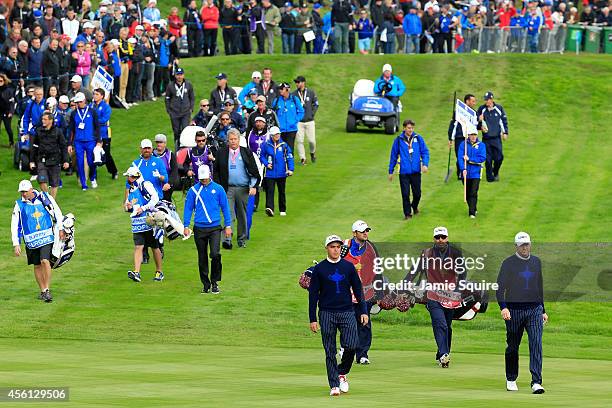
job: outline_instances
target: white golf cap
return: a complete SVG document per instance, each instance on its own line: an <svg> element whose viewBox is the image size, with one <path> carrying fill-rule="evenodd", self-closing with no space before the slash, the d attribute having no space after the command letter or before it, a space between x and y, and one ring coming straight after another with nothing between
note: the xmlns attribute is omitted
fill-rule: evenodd
<svg viewBox="0 0 612 408"><path fill-rule="evenodd" d="M476 134L476 135L478 134L477 127L471 123L467 125L467 134L469 135Z"/></svg>
<svg viewBox="0 0 612 408"><path fill-rule="evenodd" d="M90 21L84 23L83 28L86 29L91 28L91 29L95 28L94 23L93 25Z"/></svg>
<svg viewBox="0 0 612 408"><path fill-rule="evenodd" d="M46 104L48 106L55 106L57 105L57 101L55 97L49 97L48 99L47 97Z"/></svg>
<svg viewBox="0 0 612 408"><path fill-rule="evenodd" d="M356 220L352 225L352 231L355 232L363 232L370 231L371 229L365 221L361 220Z"/></svg>
<svg viewBox="0 0 612 408"><path fill-rule="evenodd" d="M127 43L133 44L137 43L137 42L136 38L132 37L130 37L127 41L129 42Z"/></svg>
<svg viewBox="0 0 612 408"><path fill-rule="evenodd" d="M82 83L82 77L79 75L75 75L77 74L73 75L70 81L71 82L75 82Z"/></svg>
<svg viewBox="0 0 612 408"><path fill-rule="evenodd" d="M84 94L85 93L79 92L73 97L73 101L76 103L81 102L87 100Z"/></svg>
<svg viewBox="0 0 612 408"><path fill-rule="evenodd" d="M274 126L269 129L269 134L274 135L279 134L281 133L280 129L276 126Z"/></svg>
<svg viewBox="0 0 612 408"><path fill-rule="evenodd" d="M526 244L530 244L531 242L529 234L525 232L518 232L515 236L515 243L518 247L519 246Z"/></svg>
<svg viewBox="0 0 612 408"><path fill-rule="evenodd" d="M262 76L260 72L258 71L254 71L252 74L251 78L261 78Z"/></svg>
<svg viewBox="0 0 612 408"><path fill-rule="evenodd" d="M141 148L141 149L148 148L152 148L152 143L150 139L143 139L140 144Z"/></svg>
<svg viewBox="0 0 612 408"><path fill-rule="evenodd" d="M111 38L110 43L116 46L120 44L119 40L117 39L112 39Z"/></svg>
<svg viewBox="0 0 612 408"><path fill-rule="evenodd" d="M389 71L392 72L392 66L389 64L384 64L382 70L383 74L385 71Z"/></svg>
<svg viewBox="0 0 612 408"><path fill-rule="evenodd" d="M144 31L144 27L141 25L137 25L135 28L135 30L140 30Z"/></svg>
<svg viewBox="0 0 612 408"><path fill-rule="evenodd" d="M101 6L99 9L100 12L107 12L108 10L109 9L105 6Z"/></svg>
<svg viewBox="0 0 612 408"><path fill-rule="evenodd" d="M136 178L141 176L141 173L138 167L134 166L132 166L128 168L126 172L123 173L124 176L135 177L137 177Z"/></svg>
<svg viewBox="0 0 612 408"><path fill-rule="evenodd" d="M154 139L156 143L157 142L162 142L166 143L167 142L167 138L166 135L162 134L157 134Z"/></svg>
<svg viewBox="0 0 612 408"><path fill-rule="evenodd" d="M438 235L443 235L448 237L448 232L446 227L440 226L435 228L434 227L433 234L434 237Z"/></svg>
<svg viewBox="0 0 612 408"><path fill-rule="evenodd" d="M342 238L341 238L337 235L333 234L326 237L325 242L325 247L326 247L330 244L335 242L339 242L341 244L343 243Z"/></svg>
<svg viewBox="0 0 612 408"><path fill-rule="evenodd" d="M201 165L198 169L198 180L209 179L210 179L210 169L208 165Z"/></svg>
<svg viewBox="0 0 612 408"><path fill-rule="evenodd" d="M260 121L266 122L266 119L263 117L259 116L255 118L255 122Z"/></svg>
<svg viewBox="0 0 612 408"><path fill-rule="evenodd" d="M70 103L70 101L67 95L61 95L59 98L59 103L63 103L68 104Z"/></svg>
<svg viewBox="0 0 612 408"><path fill-rule="evenodd" d="M18 187L18 192L24 192L28 191L33 188L32 183L28 180L21 180Z"/></svg>

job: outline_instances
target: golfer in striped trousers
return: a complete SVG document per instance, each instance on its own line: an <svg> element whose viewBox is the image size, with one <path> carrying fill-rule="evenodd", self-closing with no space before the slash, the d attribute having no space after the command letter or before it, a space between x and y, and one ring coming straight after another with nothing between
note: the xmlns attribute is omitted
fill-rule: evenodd
<svg viewBox="0 0 612 408"><path fill-rule="evenodd" d="M348 392L349 388L347 377L352 365L359 342L358 330L353 307L351 289L354 294L362 311L360 319L360 324L367 325L368 320L361 282L353 264L341 258L340 254L342 239L336 235L326 237L325 244L327 252L327 258L319 263L313 268L309 291L309 306L310 330L316 333L319 328L317 321L316 310L318 305L319 311L319 319L323 345L325 350L327 373L331 396L336 396L343 392ZM340 331L340 343L344 350L339 366L336 359L336 334Z"/></svg>
<svg viewBox="0 0 612 408"><path fill-rule="evenodd" d="M542 345L543 325L549 320L545 311L543 295L543 282L541 268L541 262L538 257L531 255L531 245L530 236L524 232L518 232L515 237L516 253L503 261L497 281L498 285L497 298L506 327L507 348L505 353L506 385L507 391L518 391L517 381L519 369L519 348L524 331L527 331L530 357L531 386L533 394L541 394L545 392L542 386Z"/></svg>

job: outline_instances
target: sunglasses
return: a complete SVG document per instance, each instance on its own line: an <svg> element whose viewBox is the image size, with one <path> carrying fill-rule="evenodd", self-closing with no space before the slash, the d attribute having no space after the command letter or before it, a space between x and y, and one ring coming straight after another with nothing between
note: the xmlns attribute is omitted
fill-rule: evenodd
<svg viewBox="0 0 612 408"><path fill-rule="evenodd" d="M196 143L204 143L205 141L205 139L200 139L202 140L196 140Z"/></svg>
<svg viewBox="0 0 612 408"><path fill-rule="evenodd" d="M202 104L204 105L200 105L200 107L209 107L209 104Z"/></svg>
<svg viewBox="0 0 612 408"><path fill-rule="evenodd" d="M228 121L231 119L229 118L222 118L220 120L224 121Z"/></svg>
<svg viewBox="0 0 612 408"><path fill-rule="evenodd" d="M233 106L233 104L231 103L226 103L223 105L228 106Z"/></svg>
<svg viewBox="0 0 612 408"><path fill-rule="evenodd" d="M447 236L445 235L437 235L433 237L437 240L442 240L447 238Z"/></svg>

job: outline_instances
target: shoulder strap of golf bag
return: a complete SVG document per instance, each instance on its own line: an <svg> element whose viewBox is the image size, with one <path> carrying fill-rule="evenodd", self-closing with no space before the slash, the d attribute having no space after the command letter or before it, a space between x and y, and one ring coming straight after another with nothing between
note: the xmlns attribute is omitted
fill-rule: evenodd
<svg viewBox="0 0 612 408"><path fill-rule="evenodd" d="M45 192L41 192L39 196L39 198L44 207L47 211L51 217L52 221L52 222L55 226L56 221L53 204L52 203Z"/></svg>

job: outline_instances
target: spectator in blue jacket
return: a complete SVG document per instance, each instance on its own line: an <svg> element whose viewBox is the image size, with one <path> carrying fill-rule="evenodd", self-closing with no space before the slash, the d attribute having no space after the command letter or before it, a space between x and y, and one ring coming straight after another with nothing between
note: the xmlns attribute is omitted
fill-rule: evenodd
<svg viewBox="0 0 612 408"><path fill-rule="evenodd" d="M225 225L224 231L226 239L232 236L232 231L229 204L226 193L222 186L212 181L209 166L199 166L198 175L199 182L190 188L186 196L183 217L184 229L184 235L189 237L190 233L189 227L191 223L191 219L194 214L194 239L198 254L198 262L200 278L203 285L202 293L207 294L212 290L212 294L220 294L218 283L221 279L222 268L220 248L221 212L222 212ZM209 278L208 251L210 247L210 255L211 261Z"/></svg>
<svg viewBox="0 0 612 408"><path fill-rule="evenodd" d="M261 73L258 71L254 71L252 74L251 81L244 86L242 90L238 96L239 104L243 105L247 102L249 93L252 89L256 90L261 80Z"/></svg>
<svg viewBox="0 0 612 408"><path fill-rule="evenodd" d="M420 54L420 37L423 31L422 26L421 20L416 12L417 8L411 7L408 14L404 18L402 26L406 37L405 53L409 53ZM410 45L412 45L412 51L410 51Z"/></svg>
<svg viewBox="0 0 612 408"><path fill-rule="evenodd" d="M272 103L271 107L276 113L278 121L278 126L280 129L282 138L288 145L292 152L294 149L294 145L299 123L302 119L304 115L304 109L298 97L294 95L290 94L290 85L283 81L278 88L278 96Z"/></svg>
<svg viewBox="0 0 612 408"><path fill-rule="evenodd" d="M118 171L111 153L111 139L110 120L112 112L111 108L108 103L106 103L104 99L105 95L105 90L98 88L93 91L93 97L92 108L96 110L100 129L100 135L102 142L102 146L105 153L105 164L108 171L111 175L112 179L118 179Z"/></svg>
<svg viewBox="0 0 612 408"><path fill-rule="evenodd" d="M476 127L473 125L468 125L468 140L463 140L459 147L459 152L460 156L457 159L457 163L462 174L463 178L462 182L466 182L467 200L469 213L468 214L470 218L475 218L477 211L478 190L481 177L483 163L486 161L486 146L479 141Z"/></svg>
<svg viewBox="0 0 612 408"><path fill-rule="evenodd" d="M538 47L540 28L543 25L542 16L538 15L537 7L533 6L530 10L529 16L527 18L527 33L530 50L531 53L538 53Z"/></svg>
<svg viewBox="0 0 612 408"><path fill-rule="evenodd" d="M418 207L421 196L421 172L428 172L429 158L429 151L425 142L422 136L414 131L415 122L410 119L406 119L403 123L404 131L394 140L391 151L389 165L389 181L393 181L393 174L399 158L400 165L399 176L402 197L404 217L408 219L412 218L412 212L415 215L419 213ZM410 197L410 192L412 188L412 203Z"/></svg>
<svg viewBox="0 0 612 408"><path fill-rule="evenodd" d="M359 49L360 53L365 55L368 54L371 47L371 40L373 36L374 27L368 16L366 9L360 9L360 17L357 22L358 44Z"/></svg>
<svg viewBox="0 0 612 408"><path fill-rule="evenodd" d="M20 134L25 135L25 134L34 135L36 125L41 122L41 117L44 112L46 104L46 101L43 97L44 93L42 87L38 87L34 89L34 98L29 100L26 105L20 124Z"/></svg>
<svg viewBox="0 0 612 408"><path fill-rule="evenodd" d="M279 210L281 216L286 216L286 198L285 194L286 178L292 175L294 170L294 160L291 148L281 138L281 132L279 128L275 126L269 130L270 138L261 145L260 160L265 168L265 173L263 185L266 192L266 214L272 218L274 215L274 205L275 185L278 185L279 197Z"/></svg>
<svg viewBox="0 0 612 408"><path fill-rule="evenodd" d="M393 75L392 70L392 66L389 64L385 64L382 69L382 75L375 81L374 88L374 93L379 96L383 96L391 101L396 109L400 98L405 92L406 88L402 80L397 76Z"/></svg>
<svg viewBox="0 0 612 408"><path fill-rule="evenodd" d="M28 66L28 83L34 84L38 86L42 86L42 65L43 53L41 49L41 43L40 38L33 37L30 43L30 47L27 55L28 59L27 68Z"/></svg>
<svg viewBox="0 0 612 408"><path fill-rule="evenodd" d="M457 17L460 22L462 30L462 34L464 41L458 49L457 51L460 52L467 53L471 52L471 45L472 41L473 33L475 26L470 20L473 14L470 12L470 8L468 6L464 6L461 12Z"/></svg>

